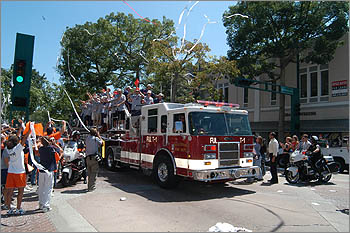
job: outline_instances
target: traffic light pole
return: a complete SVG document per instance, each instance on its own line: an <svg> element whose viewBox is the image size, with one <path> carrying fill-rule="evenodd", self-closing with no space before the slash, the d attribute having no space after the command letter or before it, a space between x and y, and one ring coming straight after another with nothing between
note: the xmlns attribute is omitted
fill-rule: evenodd
<svg viewBox="0 0 350 233"><path fill-rule="evenodd" d="M255 80L243 78L237 78L234 80L234 84L239 87L254 89L256 90L270 92L279 94L290 95L291 97L291 133L299 136L300 134L300 109L299 92L299 88L297 88L289 87L271 83L272 82L266 82ZM253 87L250 85L254 85L257 84L261 84L264 86L262 87ZM275 90L271 88L276 86Z"/></svg>

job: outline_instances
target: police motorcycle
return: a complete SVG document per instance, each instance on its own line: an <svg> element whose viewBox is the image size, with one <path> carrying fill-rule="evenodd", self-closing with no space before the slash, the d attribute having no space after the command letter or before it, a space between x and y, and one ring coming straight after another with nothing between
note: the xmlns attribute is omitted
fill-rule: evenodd
<svg viewBox="0 0 350 233"><path fill-rule="evenodd" d="M286 168L285 175L287 181L292 184L296 184L300 181L309 181L316 180L322 183L327 183L331 178L333 173L337 173L339 169L332 156L321 156L321 158L316 161L313 166L309 156L313 155L311 151L303 151L295 150L290 156L289 163Z"/></svg>
<svg viewBox="0 0 350 233"><path fill-rule="evenodd" d="M83 176L84 171L86 171L86 167L84 165L85 153L83 152L83 148L79 148L78 142L71 140L66 143L63 151L62 170L62 175L61 182L64 187L68 186L69 185L74 184L82 178Z"/></svg>

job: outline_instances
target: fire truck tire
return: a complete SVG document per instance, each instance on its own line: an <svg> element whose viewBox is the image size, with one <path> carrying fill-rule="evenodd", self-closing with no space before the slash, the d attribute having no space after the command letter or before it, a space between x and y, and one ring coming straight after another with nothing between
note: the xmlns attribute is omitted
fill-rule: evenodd
<svg viewBox="0 0 350 233"><path fill-rule="evenodd" d="M116 167L115 164L116 166L116 162L114 160L113 150L110 147L107 151L105 162L106 166L109 170L114 171Z"/></svg>
<svg viewBox="0 0 350 233"><path fill-rule="evenodd" d="M174 168L172 163L169 157L165 156L161 156L156 160L153 173L156 181L160 187L167 189L175 188L179 183L180 182L180 178L178 176L174 175Z"/></svg>

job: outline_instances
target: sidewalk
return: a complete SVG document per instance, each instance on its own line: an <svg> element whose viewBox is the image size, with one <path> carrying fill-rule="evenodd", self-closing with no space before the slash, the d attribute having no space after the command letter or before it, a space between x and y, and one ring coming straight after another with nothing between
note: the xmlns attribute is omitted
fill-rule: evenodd
<svg viewBox="0 0 350 233"><path fill-rule="evenodd" d="M1 232L53 232L57 231L54 225L50 219L48 213L44 213L42 210L38 210L38 195L35 193L36 189L36 185L32 191L25 190L24 195L22 202L22 208L27 212L23 215L17 215L7 216L7 210L1 210ZM17 192L15 191L13 206L15 206L17 202Z"/></svg>

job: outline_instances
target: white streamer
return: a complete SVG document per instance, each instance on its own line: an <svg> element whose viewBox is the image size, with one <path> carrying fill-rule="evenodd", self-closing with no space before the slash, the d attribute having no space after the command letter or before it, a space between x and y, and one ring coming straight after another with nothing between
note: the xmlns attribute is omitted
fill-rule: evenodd
<svg viewBox="0 0 350 233"><path fill-rule="evenodd" d="M178 24L179 26L181 24L182 18L184 14L186 9L188 8L186 6L181 13L179 17Z"/></svg>
<svg viewBox="0 0 350 233"><path fill-rule="evenodd" d="M70 75L74 80L76 83L76 80L74 76L72 74L70 70L69 61L69 48L68 51L68 70Z"/></svg>
<svg viewBox="0 0 350 233"><path fill-rule="evenodd" d="M89 132L91 131L85 126L85 125L81 119L75 108L74 104L71 99L66 90L64 89L63 89L70 101L74 111L77 117L84 128Z"/></svg>
<svg viewBox="0 0 350 233"><path fill-rule="evenodd" d="M143 56L141 52L142 52L144 51L140 51L139 54L148 64L150 62Z"/></svg>
<svg viewBox="0 0 350 233"><path fill-rule="evenodd" d="M240 16L244 18L249 18L249 16L240 14L241 13L236 13L234 14L229 16L225 16L225 18L230 18L234 16Z"/></svg>
<svg viewBox="0 0 350 233"><path fill-rule="evenodd" d="M91 33L86 29L83 30L85 31L90 35L92 36L96 34L97 33Z"/></svg>
<svg viewBox="0 0 350 233"><path fill-rule="evenodd" d="M31 122L30 125L31 133L31 137L28 141L29 151L30 153L30 157L33 163L36 167L36 168L49 174L48 170L35 160L33 151L33 147L32 140L34 140L34 145L36 150L38 150L36 142L36 136L34 126L34 122Z"/></svg>
<svg viewBox="0 0 350 233"><path fill-rule="evenodd" d="M50 116L49 111L47 111L48 115L48 119L50 123L51 121L51 120ZM49 127L51 127L51 124L49 124Z"/></svg>
<svg viewBox="0 0 350 233"><path fill-rule="evenodd" d="M205 29L208 24L218 23L215 21L210 21L210 20L204 13L204 15L208 21L208 22L204 24L199 38L190 50L189 50L185 52L190 53L197 45L200 41L204 34Z"/></svg>
<svg viewBox="0 0 350 233"><path fill-rule="evenodd" d="M116 141L123 142L136 142L139 140L130 140L116 139L112 139L101 136L102 139L106 141L106 140L111 141L115 141L118 142Z"/></svg>
<svg viewBox="0 0 350 233"><path fill-rule="evenodd" d="M199 2L200 1L196 1L189 10L187 16L189 16L189 15L192 10Z"/></svg>

